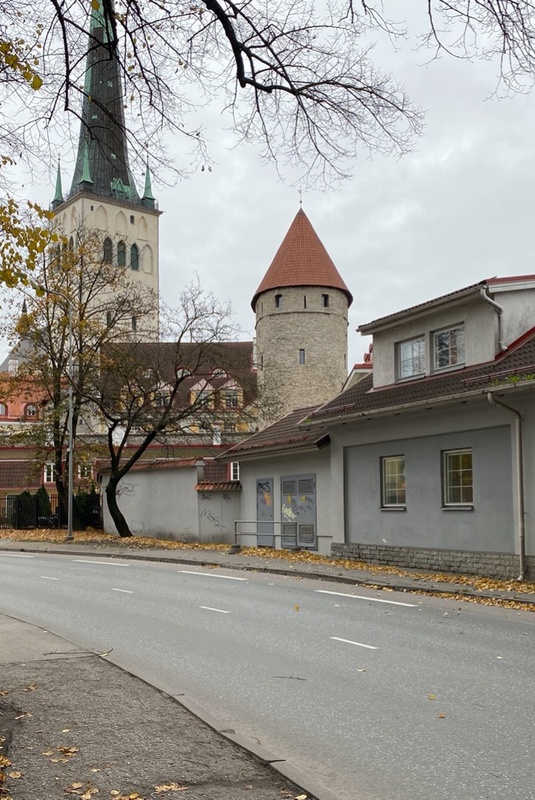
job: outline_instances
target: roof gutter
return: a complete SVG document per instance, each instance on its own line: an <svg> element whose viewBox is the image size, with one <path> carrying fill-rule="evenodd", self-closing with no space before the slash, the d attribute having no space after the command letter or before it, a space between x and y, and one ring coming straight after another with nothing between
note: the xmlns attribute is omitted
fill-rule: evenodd
<svg viewBox="0 0 535 800"><path fill-rule="evenodd" d="M516 486L518 518L517 522L518 532L519 572L517 580L520 581L524 580L526 572L525 561L525 507L524 484L523 451L522 416L518 410L496 399L491 391L486 391L487 399L493 405L501 408L515 415L516 468Z"/></svg>
<svg viewBox="0 0 535 800"><path fill-rule="evenodd" d="M480 294L481 298L492 306L497 311L498 325L498 343L501 353L508 349L503 340L503 323L502 316L504 311L503 307L490 297L487 291L487 286L480 286Z"/></svg>

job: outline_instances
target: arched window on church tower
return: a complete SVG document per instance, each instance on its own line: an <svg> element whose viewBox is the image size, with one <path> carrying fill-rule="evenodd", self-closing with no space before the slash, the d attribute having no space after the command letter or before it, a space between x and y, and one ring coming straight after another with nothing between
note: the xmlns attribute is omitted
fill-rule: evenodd
<svg viewBox="0 0 535 800"><path fill-rule="evenodd" d="M126 267L126 246L123 240L118 242L117 249L117 265L120 267Z"/></svg>
<svg viewBox="0 0 535 800"><path fill-rule="evenodd" d="M139 270L139 250L138 246L134 243L130 249L130 265L132 270L137 271Z"/></svg>
<svg viewBox="0 0 535 800"><path fill-rule="evenodd" d="M104 263L112 263L113 253L113 245L111 240L109 237L105 237L103 245L103 259Z"/></svg>

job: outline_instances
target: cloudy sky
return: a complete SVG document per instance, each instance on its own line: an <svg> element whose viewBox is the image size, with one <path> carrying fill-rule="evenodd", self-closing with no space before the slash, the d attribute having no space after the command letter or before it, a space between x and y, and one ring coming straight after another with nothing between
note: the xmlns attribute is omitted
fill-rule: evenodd
<svg viewBox="0 0 535 800"><path fill-rule="evenodd" d="M429 55L416 52L410 44L398 51L383 45L378 56L406 87L414 102L426 109L426 128L414 145L414 151L400 159L363 155L354 165L354 177L331 191L306 191L303 196L303 207L355 298L350 314L349 361L361 361L368 342L354 331L359 324L491 276L535 273L534 252L535 99L529 95L500 100L492 96L496 85L496 67L489 63L466 63L447 58L425 64ZM261 163L254 146L238 146L228 128L229 120L212 108L207 111L206 126L214 164L212 172L200 171L171 188L154 185L162 215L160 222L161 251L160 274L162 296L169 305L196 272L205 288L231 303L244 339L254 336L254 321L250 301L299 207L299 194L290 171L284 184L273 165ZM32 198L47 204L53 195L46 179L24 190ZM170 142L178 164L187 157L186 145L179 140ZM64 176L64 185L70 184L71 174Z"/></svg>

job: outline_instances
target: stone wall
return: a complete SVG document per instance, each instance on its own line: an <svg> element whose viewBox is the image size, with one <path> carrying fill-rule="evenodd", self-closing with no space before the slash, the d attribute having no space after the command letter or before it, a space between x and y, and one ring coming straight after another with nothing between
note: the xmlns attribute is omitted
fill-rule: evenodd
<svg viewBox="0 0 535 800"><path fill-rule="evenodd" d="M333 543L331 547L331 556L338 558L362 561L379 565L386 565L412 569L420 569L433 572L447 572L486 576L504 579L516 579L519 572L519 556L511 553L482 552L381 545L350 543ZM535 576L535 556L526 556L527 576Z"/></svg>
<svg viewBox="0 0 535 800"><path fill-rule="evenodd" d="M286 287L279 290L269 290L261 294L256 305L257 367L261 402L265 419L276 419L296 408L321 404L340 392L347 375L347 320L348 306L346 294L336 289L320 287ZM323 295L328 295L328 307L322 305ZM280 307L276 305L276 296L280 296ZM300 360L300 349L302 353L302 364Z"/></svg>

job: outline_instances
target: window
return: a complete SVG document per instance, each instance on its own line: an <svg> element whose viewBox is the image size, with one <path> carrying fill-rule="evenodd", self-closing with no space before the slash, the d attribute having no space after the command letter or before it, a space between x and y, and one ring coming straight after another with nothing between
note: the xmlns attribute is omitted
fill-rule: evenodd
<svg viewBox="0 0 535 800"><path fill-rule="evenodd" d="M10 358L8 361L8 373L11 374L16 374L18 370L19 364L19 359L15 358Z"/></svg>
<svg viewBox="0 0 535 800"><path fill-rule="evenodd" d="M36 405L32 403L26 405L25 409L24 414L26 418L36 418L38 414Z"/></svg>
<svg viewBox="0 0 535 800"><path fill-rule="evenodd" d="M213 426L212 435L212 445L217 446L221 445L222 441L221 428L218 424Z"/></svg>
<svg viewBox="0 0 535 800"><path fill-rule="evenodd" d="M230 389L232 390L225 390L224 397L225 407L228 409L234 409L238 408L239 402L238 390Z"/></svg>
<svg viewBox="0 0 535 800"><path fill-rule="evenodd" d="M276 294L275 297L275 307L277 308L281 308L282 306L282 294Z"/></svg>
<svg viewBox="0 0 535 800"><path fill-rule="evenodd" d="M472 451L468 449L464 450L444 451L443 456L443 506L460 505L473 505L473 484Z"/></svg>
<svg viewBox="0 0 535 800"><path fill-rule="evenodd" d="M322 294L322 307L325 308L329 307L329 295L327 294Z"/></svg>
<svg viewBox="0 0 535 800"><path fill-rule="evenodd" d="M303 297L303 306L306 310L307 306L307 299L305 294Z"/></svg>
<svg viewBox="0 0 535 800"><path fill-rule="evenodd" d="M108 310L106 313L106 325L109 329L112 325L112 312Z"/></svg>
<svg viewBox="0 0 535 800"><path fill-rule="evenodd" d="M239 462L230 462L230 480L233 481L238 481L240 477L240 469Z"/></svg>
<svg viewBox="0 0 535 800"><path fill-rule="evenodd" d="M124 242L120 241L117 246L117 265L121 267L126 267L126 246Z"/></svg>
<svg viewBox="0 0 535 800"><path fill-rule="evenodd" d="M405 507L406 503L405 459L405 456L392 456L381 458L382 502L382 507Z"/></svg>
<svg viewBox="0 0 535 800"><path fill-rule="evenodd" d="M7 408L6 404L2 403L0 403L0 416L6 416L7 414Z"/></svg>
<svg viewBox="0 0 535 800"><path fill-rule="evenodd" d="M305 349L299 349L299 354L298 361L299 365L304 365L305 363Z"/></svg>
<svg viewBox="0 0 535 800"><path fill-rule="evenodd" d="M44 466L44 475L43 479L44 483L55 483L55 464L52 462L47 462Z"/></svg>
<svg viewBox="0 0 535 800"><path fill-rule="evenodd" d="M423 335L397 344L398 372L398 379L402 380L409 378L417 377L425 374L425 340Z"/></svg>
<svg viewBox="0 0 535 800"><path fill-rule="evenodd" d="M92 465L87 463L78 464L78 477L81 479L92 479L93 475L93 470Z"/></svg>
<svg viewBox="0 0 535 800"><path fill-rule="evenodd" d="M132 270L137 271L139 270L139 250L135 242L130 249L130 265Z"/></svg>
<svg viewBox="0 0 535 800"><path fill-rule="evenodd" d="M433 336L434 364L434 369L438 370L465 364L465 344L464 325L461 324L454 327L435 332Z"/></svg>
<svg viewBox="0 0 535 800"><path fill-rule="evenodd" d="M131 321L131 328L133 332L136 332L137 330L137 318L134 316L132 316Z"/></svg>
<svg viewBox="0 0 535 800"><path fill-rule="evenodd" d="M108 237L104 239L103 246L103 259L104 263L112 263L113 253L113 245L111 239Z"/></svg>
<svg viewBox="0 0 535 800"><path fill-rule="evenodd" d="M130 223L133 224L135 223L135 219L134 215L130 215Z"/></svg>

